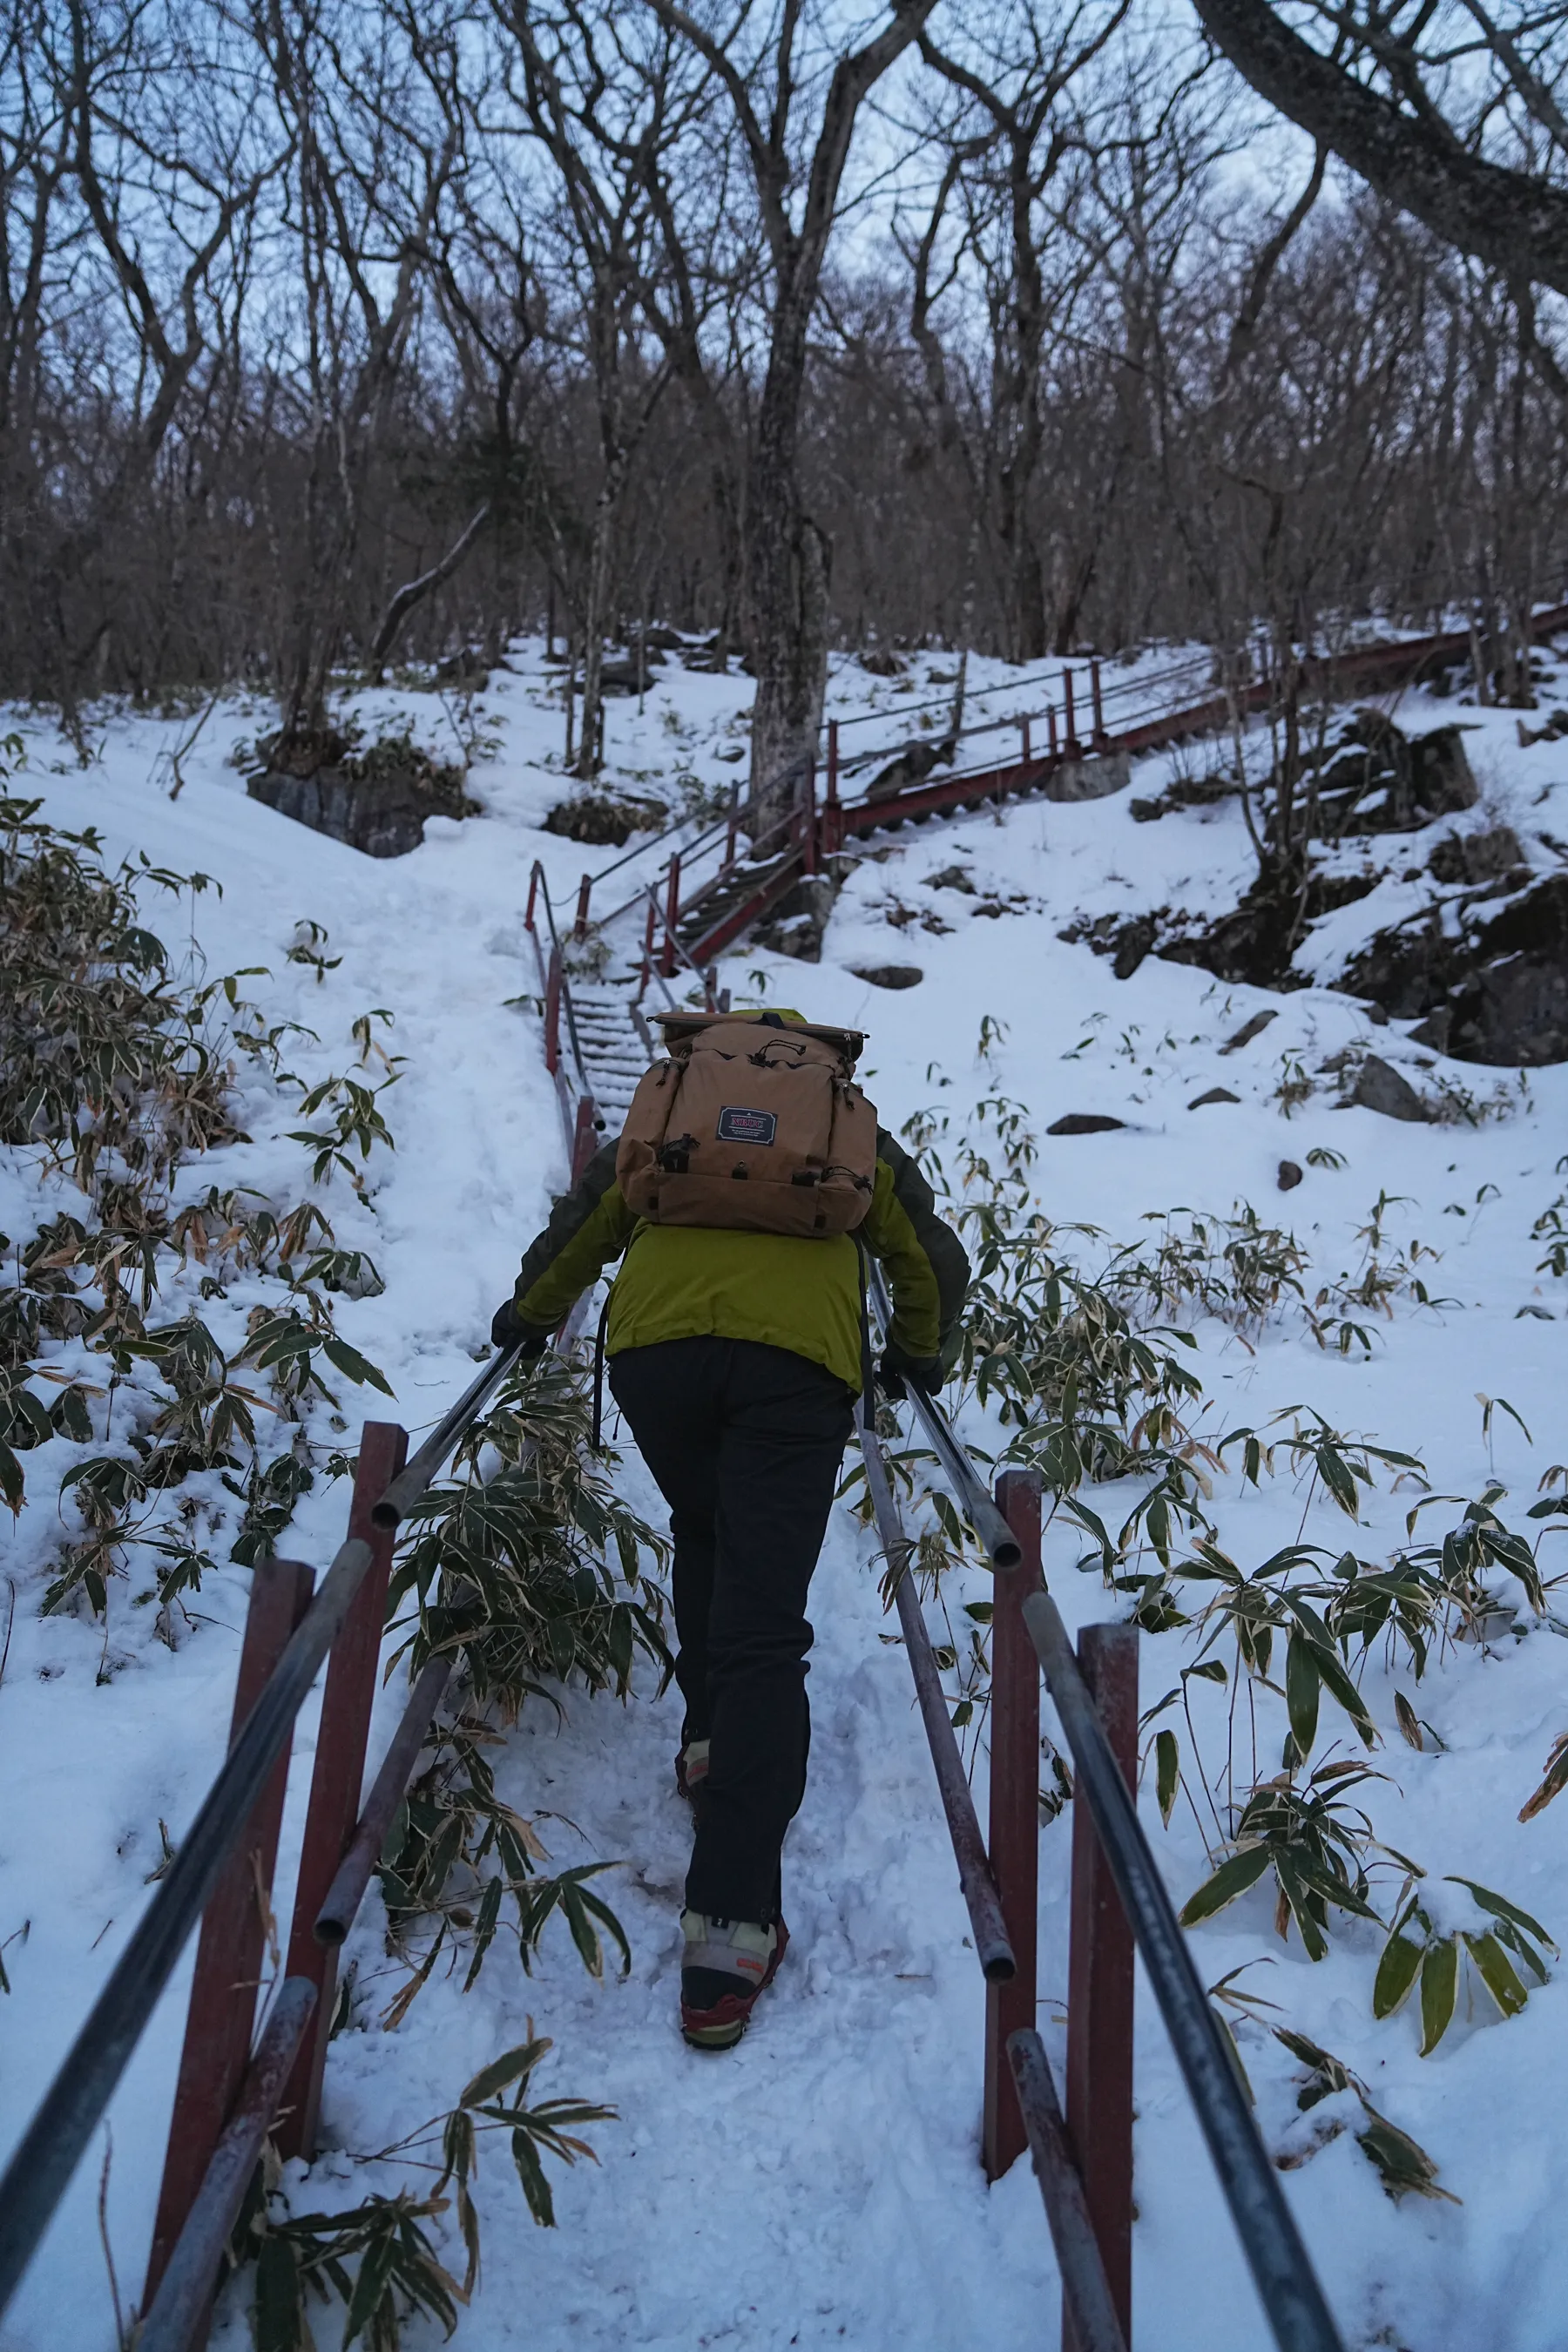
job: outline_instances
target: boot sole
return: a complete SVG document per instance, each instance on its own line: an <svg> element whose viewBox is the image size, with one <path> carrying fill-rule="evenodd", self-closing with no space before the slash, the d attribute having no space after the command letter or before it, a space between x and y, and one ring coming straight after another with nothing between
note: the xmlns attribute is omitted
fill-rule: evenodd
<svg viewBox="0 0 1568 2352"><path fill-rule="evenodd" d="M682 2003L680 2030L688 2045L699 2051L720 2052L732 2048L743 2038L757 2000L772 1985L789 1944L788 1929L779 1921L779 1939L764 1976L752 1993L727 1995L714 2009L703 2011L690 2011Z"/></svg>

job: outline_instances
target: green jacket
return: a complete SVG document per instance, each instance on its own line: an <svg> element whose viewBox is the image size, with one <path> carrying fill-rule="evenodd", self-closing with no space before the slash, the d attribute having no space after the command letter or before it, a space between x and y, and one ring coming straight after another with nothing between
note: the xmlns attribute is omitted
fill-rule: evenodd
<svg viewBox="0 0 1568 2352"><path fill-rule="evenodd" d="M556 1328L608 1262L625 1256L612 1291L606 1341L608 1353L686 1337L714 1336L769 1343L826 1366L857 1394L862 1386L860 1268L856 1236L847 1234L819 1239L706 1228L649 1225L629 1210L616 1181L616 1144L597 1151L574 1192L558 1199L548 1223L524 1255L514 1294L515 1312L540 1336ZM872 1203L858 1236L886 1268L894 1304L890 1339L910 1360L934 1367L954 1335L969 1281L969 1260L956 1234L937 1213L931 1190L911 1157L880 1129Z"/></svg>

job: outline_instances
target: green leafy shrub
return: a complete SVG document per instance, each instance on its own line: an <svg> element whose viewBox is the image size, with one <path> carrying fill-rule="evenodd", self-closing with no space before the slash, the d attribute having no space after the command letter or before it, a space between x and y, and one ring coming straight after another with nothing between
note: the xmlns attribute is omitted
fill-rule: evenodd
<svg viewBox="0 0 1568 2352"><path fill-rule="evenodd" d="M1398 1912L1380 1961L1373 1996L1373 2014L1381 2019L1397 2012L1419 1980L1422 2035L1419 2053L1426 2057L1437 2046L1453 2020L1465 1959L1502 2018L1515 2016L1527 2005L1528 1989L1513 1960L1519 1960L1539 1986L1548 1979L1544 1955L1558 1950L1543 1926L1507 1899L1470 1880L1449 1874L1446 1883L1463 1886L1492 1924L1479 1930L1435 1926L1429 1904L1413 1893Z"/></svg>

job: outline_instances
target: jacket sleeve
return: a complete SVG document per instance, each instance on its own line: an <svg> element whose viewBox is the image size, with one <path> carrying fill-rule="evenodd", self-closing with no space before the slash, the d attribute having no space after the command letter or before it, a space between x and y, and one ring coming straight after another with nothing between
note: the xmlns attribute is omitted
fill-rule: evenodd
<svg viewBox="0 0 1568 2352"><path fill-rule="evenodd" d="M607 1263L621 1255L637 1223L616 1182L616 1144L608 1143L596 1151L573 1192L557 1198L547 1224L524 1255L513 1295L514 1309L521 1321L535 1332L547 1333L558 1328L584 1290L589 1287Z"/></svg>
<svg viewBox="0 0 1568 2352"><path fill-rule="evenodd" d="M861 1230L867 1246L886 1266L894 1304L889 1340L916 1363L948 1360L955 1338L970 1281L970 1263L957 1233L938 1214L933 1193L913 1158L885 1130L878 1130L878 1163L872 1207Z"/></svg>

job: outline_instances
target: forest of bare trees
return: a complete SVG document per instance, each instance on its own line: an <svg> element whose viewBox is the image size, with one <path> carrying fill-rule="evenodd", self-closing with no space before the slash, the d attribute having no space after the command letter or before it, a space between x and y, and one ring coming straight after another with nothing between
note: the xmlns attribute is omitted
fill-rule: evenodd
<svg viewBox="0 0 1568 2352"><path fill-rule="evenodd" d="M958 641L1018 659L1167 636L1320 646L1368 613L1422 623L1459 604L1496 620L1563 591L1568 541L1568 387L1557 302L1568 287L1568 10L1310 3L1285 19L1264 0L1206 0L1156 15L1139 0L900 0L863 12L770 0L9 0L0 84L0 693L58 703L69 723L106 692L154 699L240 681L276 696L282 742L300 761L327 740L335 679L501 646L520 627L549 626L580 667L582 772L593 772L603 651L655 621L712 635L712 658L756 674L752 789L762 814L787 802L817 732L829 646Z"/></svg>

